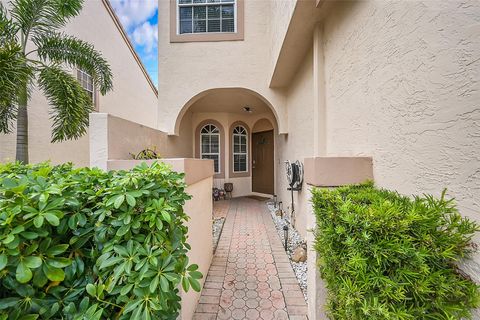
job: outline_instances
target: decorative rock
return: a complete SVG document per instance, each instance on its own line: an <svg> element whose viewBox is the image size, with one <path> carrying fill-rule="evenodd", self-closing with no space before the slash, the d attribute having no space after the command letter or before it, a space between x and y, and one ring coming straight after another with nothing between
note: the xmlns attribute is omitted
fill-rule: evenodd
<svg viewBox="0 0 480 320"><path fill-rule="evenodd" d="M215 253L216 247L217 249L218 242L220 237L224 222L225 222L225 218L221 217L222 218L218 218L213 221L213 226L212 230L213 236L213 250Z"/></svg>
<svg viewBox="0 0 480 320"><path fill-rule="evenodd" d="M307 253L305 249L301 246L299 246L294 250L291 260L292 258L292 261L297 263L300 262L305 262L307 259Z"/></svg>
<svg viewBox="0 0 480 320"><path fill-rule="evenodd" d="M283 245L284 241L284 235L283 226L289 226L289 231L287 247L287 254L290 260L292 267L304 296L305 300L307 300L307 265L306 261L302 262L296 262L292 261L292 256L294 251L297 247L302 246L307 252L306 244L305 240L301 237L297 231L284 219L276 214L279 209L274 207L273 203L267 204L276 229ZM266 277L265 275L260 277Z"/></svg>

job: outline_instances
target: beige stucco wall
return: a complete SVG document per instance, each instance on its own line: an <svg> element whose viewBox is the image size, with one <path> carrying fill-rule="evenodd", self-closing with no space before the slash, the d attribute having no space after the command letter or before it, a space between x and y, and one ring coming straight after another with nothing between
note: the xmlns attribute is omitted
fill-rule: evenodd
<svg viewBox="0 0 480 320"><path fill-rule="evenodd" d="M136 155L141 151L147 148L155 151L161 159L170 158L193 158L191 133L192 131L191 124L187 123L182 126L182 130L185 130L185 134L181 136L168 136L166 133L150 127L105 113L91 113L89 118L90 122L89 149L89 162L90 166L106 169L108 160L129 160L133 159L132 154Z"/></svg>
<svg viewBox="0 0 480 320"><path fill-rule="evenodd" d="M272 74L284 40L296 4L298 0L284 0L280 1L271 1L270 14L270 22L269 26L271 46L270 47L270 55L273 59L270 59L269 72L270 70L269 76L273 75Z"/></svg>
<svg viewBox="0 0 480 320"><path fill-rule="evenodd" d="M167 157L171 156L168 150L167 143L167 134L152 128L130 121L110 115L108 115L108 159L130 159L132 154L137 154L141 151L147 148L154 150L162 157Z"/></svg>
<svg viewBox="0 0 480 320"><path fill-rule="evenodd" d="M80 15L70 22L66 28L65 32L93 44L95 48L101 52L111 66L114 78L114 89L105 96L99 96L99 106L100 112L105 112L152 127L157 127L157 98L131 52L101 1L84 1L84 7ZM54 163L60 163L70 161L79 166L85 166L89 164L88 143L88 134L77 141L73 141L51 144L51 122L49 118L50 108L47 101L38 90L34 88L29 105L29 126L30 162L36 162L50 160ZM15 160L15 134L9 135L0 135L0 161ZM5 4L5 0L0 0Z"/></svg>
<svg viewBox="0 0 480 320"><path fill-rule="evenodd" d="M158 115L159 129L166 132L178 134L175 129L178 115L182 115L186 108L198 98L207 90L218 88L242 88L251 89L260 95L272 105L279 121L280 131L286 131L286 113L283 94L268 87L270 70L270 35L269 30L271 1L245 0L245 39L241 41L170 43L170 1L162 0L159 3L159 71L159 111Z"/></svg>
<svg viewBox="0 0 480 320"><path fill-rule="evenodd" d="M480 199L480 150L475 146L480 145L479 81L480 77L480 24L479 20L480 4L470 2L467 6L457 2L396 2L366 1L362 2L341 2L331 7L319 39L319 50L314 54L323 54L325 58L314 57L311 50L286 91L289 135L278 139L278 163L283 165L277 167L277 193L285 205L290 203L289 194L286 190L284 159L294 160L321 154L314 154L315 133L314 110L314 73L312 61L317 58L319 68L323 68L326 112L326 156L372 156L375 182L380 186L396 190L407 195L429 193L439 195L443 187L448 187L450 196L456 197L461 213L479 220ZM296 227L311 243L313 239L306 230L316 224L312 216L309 190L303 190L294 197L297 215ZM476 281L480 280L479 256L465 263L463 267ZM325 295L321 284L318 280L314 293L310 291L310 303L321 302ZM311 309L311 316L322 317L321 311ZM309 278L310 284L318 276L311 272Z"/></svg>
<svg viewBox="0 0 480 320"><path fill-rule="evenodd" d="M212 178L209 177L187 187L186 192L192 196L192 199L186 202L184 209L190 219L187 223L188 230L188 237L187 241L191 245L191 249L188 254L190 263L198 264L199 270L205 276L201 281L202 287L209 269L213 255L212 242L212 212L213 208L211 195L212 183ZM201 294L191 290L187 293L182 292L182 298L181 319L187 320L192 318Z"/></svg>
<svg viewBox="0 0 480 320"><path fill-rule="evenodd" d="M314 156L313 139L313 134L314 120L312 116L313 112L313 51L311 50L305 58L303 64L293 80L291 85L287 92L288 126L293 129L287 135L278 137L277 166L276 174L277 176L277 187L276 191L279 198L283 203L284 207L290 211L291 203L291 196L290 191L287 191L288 186L284 162L287 160L292 161L298 160L303 161L303 158ZM296 215L296 228L304 238L307 234L307 208L311 205L309 201L311 195L305 187L303 191L294 192L294 203Z"/></svg>

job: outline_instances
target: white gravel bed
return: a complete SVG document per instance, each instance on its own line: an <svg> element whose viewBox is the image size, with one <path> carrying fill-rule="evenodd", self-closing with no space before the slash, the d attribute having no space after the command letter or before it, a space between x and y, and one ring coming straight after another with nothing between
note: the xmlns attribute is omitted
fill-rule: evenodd
<svg viewBox="0 0 480 320"><path fill-rule="evenodd" d="M288 231L287 254L290 260L293 269L296 276L305 299L307 300L307 262L300 262L296 263L291 260L292 259L293 251L299 246L304 243L303 239L295 229L284 219L276 215L276 210L273 203L266 203L272 217L273 221L283 245L285 243L283 226L287 225L289 227Z"/></svg>
<svg viewBox="0 0 480 320"><path fill-rule="evenodd" d="M213 225L212 229L213 237L213 252L215 252L217 247L218 243L223 227L225 220L224 216L213 220Z"/></svg>

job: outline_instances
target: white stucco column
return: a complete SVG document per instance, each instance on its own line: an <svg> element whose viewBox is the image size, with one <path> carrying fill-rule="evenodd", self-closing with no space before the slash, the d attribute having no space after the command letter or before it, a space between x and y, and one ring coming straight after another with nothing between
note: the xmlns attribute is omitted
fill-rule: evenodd
<svg viewBox="0 0 480 320"><path fill-rule="evenodd" d="M108 113L89 113L89 131L90 129L89 140L90 167L96 167L107 171L108 153Z"/></svg>

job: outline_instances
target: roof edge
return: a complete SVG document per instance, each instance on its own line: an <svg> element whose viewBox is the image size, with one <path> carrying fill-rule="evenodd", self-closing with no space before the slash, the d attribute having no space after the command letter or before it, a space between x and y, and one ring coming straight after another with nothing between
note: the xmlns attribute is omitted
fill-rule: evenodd
<svg viewBox="0 0 480 320"><path fill-rule="evenodd" d="M158 90L154 84L145 67L129 39L127 34L113 8L108 0L102 0L102 2L112 19L114 23L128 47L133 56L145 77L147 81L154 93L158 97Z"/></svg>

